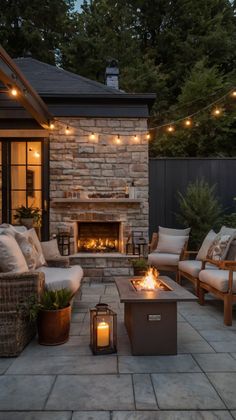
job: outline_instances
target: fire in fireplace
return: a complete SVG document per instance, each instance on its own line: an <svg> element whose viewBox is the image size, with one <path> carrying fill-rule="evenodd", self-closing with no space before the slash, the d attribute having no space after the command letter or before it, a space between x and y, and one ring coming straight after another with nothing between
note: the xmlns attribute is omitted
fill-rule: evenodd
<svg viewBox="0 0 236 420"><path fill-rule="evenodd" d="M78 243L77 241L78 252L119 252L119 222L78 222Z"/></svg>

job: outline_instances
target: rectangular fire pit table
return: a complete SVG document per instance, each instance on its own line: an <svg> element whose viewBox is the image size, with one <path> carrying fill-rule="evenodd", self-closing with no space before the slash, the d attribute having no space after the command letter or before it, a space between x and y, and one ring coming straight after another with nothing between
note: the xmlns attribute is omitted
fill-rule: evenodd
<svg viewBox="0 0 236 420"><path fill-rule="evenodd" d="M159 290L137 291L132 282L139 278L122 277L116 278L116 284L119 294L121 303L124 303L124 320L131 344L131 350L133 355L172 355L177 354L177 302L196 301L197 299L194 295L186 290L168 277L164 276L159 278L165 287L165 290Z"/></svg>

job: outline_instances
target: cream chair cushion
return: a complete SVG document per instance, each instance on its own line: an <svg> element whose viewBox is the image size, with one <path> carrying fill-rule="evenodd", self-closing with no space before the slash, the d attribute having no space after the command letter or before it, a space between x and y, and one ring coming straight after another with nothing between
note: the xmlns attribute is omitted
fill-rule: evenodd
<svg viewBox="0 0 236 420"><path fill-rule="evenodd" d="M169 265L172 266L177 266L179 261L180 256L178 254L160 253L154 252L148 255L148 264L156 267Z"/></svg>
<svg viewBox="0 0 236 420"><path fill-rule="evenodd" d="M37 264L38 254L33 242L31 238L28 229L26 232L20 233L16 233L15 238L25 258L29 270L33 270L36 268Z"/></svg>
<svg viewBox="0 0 236 420"><path fill-rule="evenodd" d="M185 244L188 239L188 237L184 236L175 236L162 234L160 233L159 235L157 247L155 251L152 252L165 253L176 254L180 254Z"/></svg>
<svg viewBox="0 0 236 420"><path fill-rule="evenodd" d="M64 288L70 289L73 294L78 290L80 286L83 273L81 266L75 265L68 268L56 268L44 266L39 267L36 271L45 273L45 284L47 289L52 290L58 290Z"/></svg>
<svg viewBox="0 0 236 420"><path fill-rule="evenodd" d="M15 239L12 235L0 234L0 271L5 272L14 272L21 273L29 271L26 261L24 257L18 244Z"/></svg>
<svg viewBox="0 0 236 420"><path fill-rule="evenodd" d="M227 270L219 270L221 269L213 270L209 270L205 269L207 270L202 270L199 275L199 277L200 281L209 285L222 292L226 292L228 291L228 287L229 271ZM233 275L233 292L236 292L236 272L234 272Z"/></svg>
<svg viewBox="0 0 236 420"><path fill-rule="evenodd" d="M38 237L36 232L34 228L33 228L29 230L28 231L29 239L33 244L36 251L37 256L36 261L36 268L46 265L46 261L44 257L41 245Z"/></svg>
<svg viewBox="0 0 236 420"><path fill-rule="evenodd" d="M184 272L192 276L193 277L197 278L201 270L202 264L202 262L201 261L193 260L182 260L184 261L179 261L178 267L180 271ZM206 264L206 269L219 269L214 265L210 264Z"/></svg>
<svg viewBox="0 0 236 420"><path fill-rule="evenodd" d="M188 236L190 232L191 228L181 229L175 229L163 227L159 226L159 234L162 234L174 236Z"/></svg>

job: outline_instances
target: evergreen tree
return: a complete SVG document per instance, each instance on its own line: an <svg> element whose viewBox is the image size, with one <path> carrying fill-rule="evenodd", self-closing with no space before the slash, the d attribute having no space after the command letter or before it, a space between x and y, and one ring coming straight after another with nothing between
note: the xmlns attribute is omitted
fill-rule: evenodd
<svg viewBox="0 0 236 420"><path fill-rule="evenodd" d="M57 52L59 52L61 45L70 29L71 24L73 20L73 16L72 12L74 5L74 0L47 0L43 1L35 0L1 0L0 17L0 43L12 57L18 57L30 53L33 57L46 62L54 64L56 62Z"/></svg>

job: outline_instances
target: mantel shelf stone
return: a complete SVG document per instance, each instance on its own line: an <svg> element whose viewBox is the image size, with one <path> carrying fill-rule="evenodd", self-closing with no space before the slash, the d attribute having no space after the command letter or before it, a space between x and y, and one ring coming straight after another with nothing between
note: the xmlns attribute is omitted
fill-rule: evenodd
<svg viewBox="0 0 236 420"><path fill-rule="evenodd" d="M66 203L64 204L71 203L109 203L114 204L118 203L123 204L140 204L143 200L124 198L92 198L84 199L66 198L53 198L51 201L52 204L61 204Z"/></svg>

